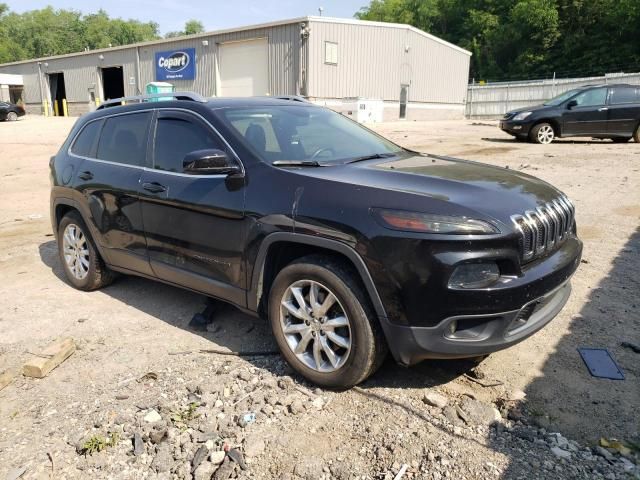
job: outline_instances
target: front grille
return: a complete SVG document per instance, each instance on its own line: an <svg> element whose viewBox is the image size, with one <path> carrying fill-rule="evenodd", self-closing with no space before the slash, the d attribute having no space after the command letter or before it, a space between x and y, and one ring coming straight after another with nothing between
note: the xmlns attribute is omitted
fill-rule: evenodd
<svg viewBox="0 0 640 480"><path fill-rule="evenodd" d="M541 256L545 253L555 249L572 233L574 224L575 208L566 196L562 196L534 210L527 211L523 214L514 215L511 217L520 235L519 244L523 261L530 261Z"/></svg>

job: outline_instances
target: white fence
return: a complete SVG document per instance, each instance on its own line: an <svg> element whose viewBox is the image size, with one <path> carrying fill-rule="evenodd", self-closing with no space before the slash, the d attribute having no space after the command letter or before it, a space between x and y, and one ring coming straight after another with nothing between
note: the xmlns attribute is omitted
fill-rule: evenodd
<svg viewBox="0 0 640 480"><path fill-rule="evenodd" d="M593 84L618 83L640 84L640 73L618 73L595 77L509 82L492 83L483 85L475 84L470 84L467 93L465 114L467 118L496 118L511 110L539 104L564 92L577 87Z"/></svg>

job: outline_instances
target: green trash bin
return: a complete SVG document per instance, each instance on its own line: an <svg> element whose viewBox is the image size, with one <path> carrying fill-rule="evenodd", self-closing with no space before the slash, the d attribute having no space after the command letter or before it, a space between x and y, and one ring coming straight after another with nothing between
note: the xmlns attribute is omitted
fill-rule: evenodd
<svg viewBox="0 0 640 480"><path fill-rule="evenodd" d="M175 85L165 82L151 82L146 85L146 93L148 94L171 93L175 91ZM164 101L173 100L172 96L167 97L157 97L149 99L151 101Z"/></svg>

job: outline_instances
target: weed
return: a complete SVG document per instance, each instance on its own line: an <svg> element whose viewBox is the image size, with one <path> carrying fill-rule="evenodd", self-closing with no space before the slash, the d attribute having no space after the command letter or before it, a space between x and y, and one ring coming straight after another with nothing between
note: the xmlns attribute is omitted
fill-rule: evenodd
<svg viewBox="0 0 640 480"><path fill-rule="evenodd" d="M112 447L116 445L119 440L119 433L110 433L107 439L99 435L95 435L90 438L83 444L82 449L82 453L85 455L92 455L103 450L108 447Z"/></svg>

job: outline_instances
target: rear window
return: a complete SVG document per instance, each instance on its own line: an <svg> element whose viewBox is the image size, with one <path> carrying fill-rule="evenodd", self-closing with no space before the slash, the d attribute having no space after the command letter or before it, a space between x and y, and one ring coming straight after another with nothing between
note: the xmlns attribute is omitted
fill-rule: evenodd
<svg viewBox="0 0 640 480"><path fill-rule="evenodd" d="M94 157L96 143L103 121L99 120L100 121L94 121L87 124L76 138L70 151L75 155L92 158Z"/></svg>
<svg viewBox="0 0 640 480"><path fill-rule="evenodd" d="M146 154L149 124L150 122L150 114L149 112L120 115L112 117L106 119L101 135L97 151L97 159L135 166L144 166L146 158Z"/></svg>
<svg viewBox="0 0 640 480"><path fill-rule="evenodd" d="M610 104L640 103L640 89L632 87L616 87L611 89L610 100Z"/></svg>

